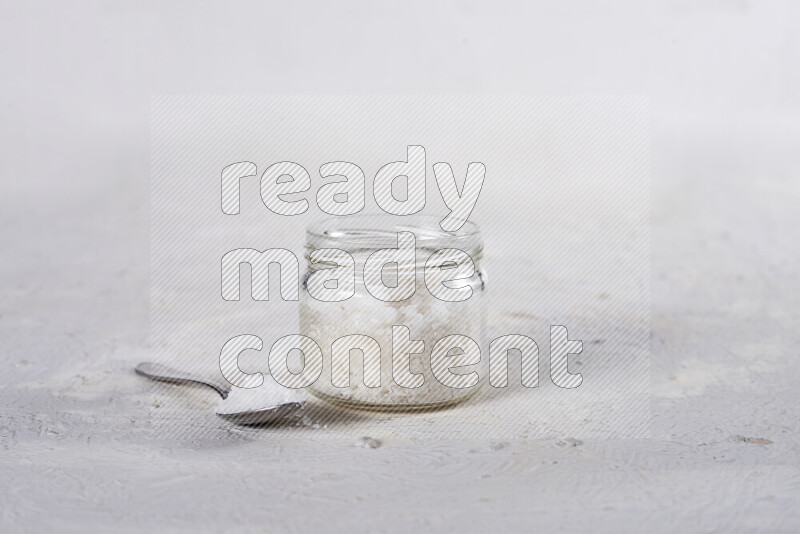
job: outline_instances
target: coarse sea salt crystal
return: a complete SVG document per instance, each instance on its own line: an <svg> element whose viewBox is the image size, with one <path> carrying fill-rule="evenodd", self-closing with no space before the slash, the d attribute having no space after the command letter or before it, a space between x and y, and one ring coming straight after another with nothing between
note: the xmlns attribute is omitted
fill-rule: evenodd
<svg viewBox="0 0 800 534"><path fill-rule="evenodd" d="M276 383L270 376L264 375L265 381L262 385L255 388L244 388L234 387L231 391L226 399L221 402L226 411L244 411L265 408L282 404L296 402L302 402L306 400L306 395L305 391L288 388Z"/></svg>

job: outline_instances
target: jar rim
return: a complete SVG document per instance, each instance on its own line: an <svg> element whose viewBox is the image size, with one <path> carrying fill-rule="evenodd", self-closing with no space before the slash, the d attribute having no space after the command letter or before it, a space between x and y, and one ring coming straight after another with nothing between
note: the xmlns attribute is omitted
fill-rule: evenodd
<svg viewBox="0 0 800 534"><path fill-rule="evenodd" d="M442 217L430 215L417 215L399 216L383 214L357 214L346 216L326 218L310 224L306 232L307 246L314 249L327 248L339 248L349 252L385 248L397 247L397 233L404 231L415 233L416 249L433 250L448 248L457 248L471 255L478 255L482 250L482 240L479 226L471 221L466 221L456 232L449 232L442 229L440 225Z"/></svg>

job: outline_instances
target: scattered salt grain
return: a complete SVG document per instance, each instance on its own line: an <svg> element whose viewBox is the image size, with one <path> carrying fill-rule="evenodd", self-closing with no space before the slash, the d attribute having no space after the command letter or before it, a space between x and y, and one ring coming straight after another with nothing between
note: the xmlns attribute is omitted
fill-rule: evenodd
<svg viewBox="0 0 800 534"><path fill-rule="evenodd" d="M369 448L374 449L378 448L382 445L381 441L374 438L367 436L363 436L355 445L365 448Z"/></svg>

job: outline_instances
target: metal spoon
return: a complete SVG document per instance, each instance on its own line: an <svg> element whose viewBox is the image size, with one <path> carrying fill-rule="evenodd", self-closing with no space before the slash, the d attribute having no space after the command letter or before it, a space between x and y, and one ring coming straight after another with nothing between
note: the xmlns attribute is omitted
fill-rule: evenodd
<svg viewBox="0 0 800 534"><path fill-rule="evenodd" d="M168 383L182 385L186 384L207 386L215 390L223 399L227 398L231 390L230 385L197 377L161 364L150 362L143 362L135 367L135 372L152 380ZM237 424L250 425L273 422L295 412L304 406L305 402L289 402L280 404L261 407L256 409L240 410L227 410L223 407L217 409L216 414L222 418Z"/></svg>

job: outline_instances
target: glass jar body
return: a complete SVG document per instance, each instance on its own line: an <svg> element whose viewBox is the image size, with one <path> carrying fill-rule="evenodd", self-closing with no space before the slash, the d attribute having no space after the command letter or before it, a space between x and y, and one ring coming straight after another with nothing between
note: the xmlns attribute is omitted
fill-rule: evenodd
<svg viewBox="0 0 800 534"><path fill-rule="evenodd" d="M381 300L370 293L364 283L362 260L375 250L362 240L357 247L348 246L346 239L337 244L335 238L324 246L343 245L344 250L351 249L356 264L353 296L338 302L319 301L310 294L305 282L319 266L310 261L300 296L300 333L314 340L321 349L323 357L322 377L306 389L312 394L330 402L372 409L399 410L432 408L457 403L475 394L488 379L488 357L485 339L486 323L485 275L480 262L482 246L463 247L464 241L438 230L436 240L432 240L432 221L422 218L420 231L429 238L417 241L414 294L398 302ZM462 249L469 254L474 270L471 276L457 279L456 286L470 289L470 298L455 302L443 300L431 293L425 283L425 259L441 247ZM461 344L479 348L475 362L475 351L463 351L452 346L446 355L442 350L434 351L435 344L450 336L463 336ZM362 342L346 345L344 350L333 351L334 343L348 336L360 336ZM470 356L469 366L447 368L451 357L463 357L459 364L464 365L465 352ZM369 337L379 345L379 370L377 364L378 353L366 349ZM386 234L385 222L374 229L382 236ZM372 230L362 224L358 231L362 237ZM432 369L431 356L435 351L437 355ZM467 375L471 376L453 379L452 375ZM471 235L474 243L477 226Z"/></svg>

